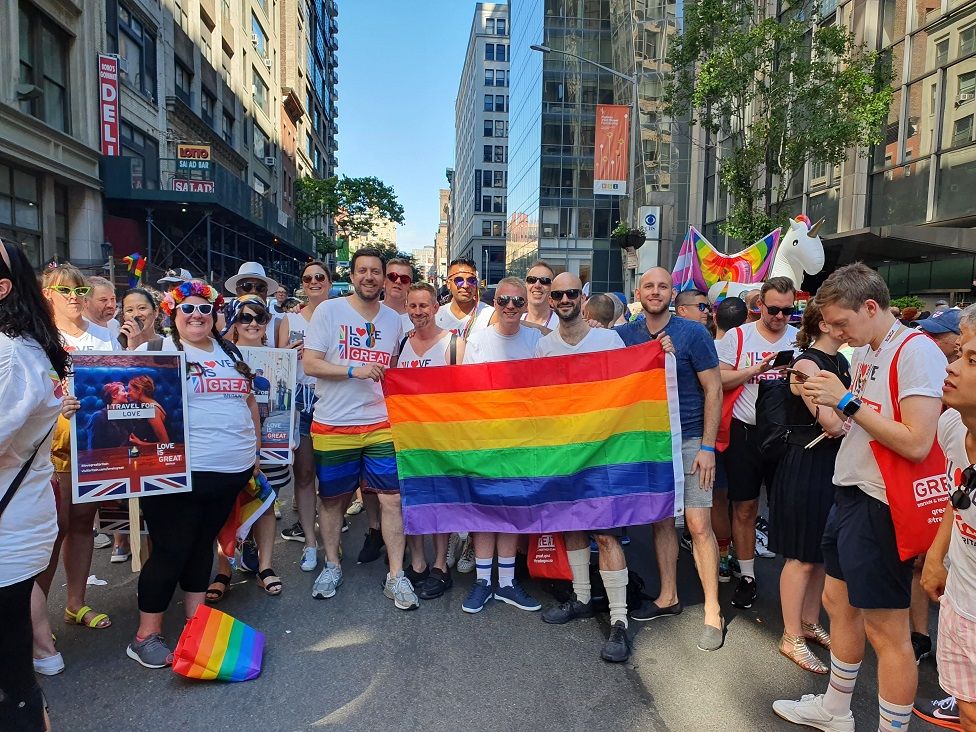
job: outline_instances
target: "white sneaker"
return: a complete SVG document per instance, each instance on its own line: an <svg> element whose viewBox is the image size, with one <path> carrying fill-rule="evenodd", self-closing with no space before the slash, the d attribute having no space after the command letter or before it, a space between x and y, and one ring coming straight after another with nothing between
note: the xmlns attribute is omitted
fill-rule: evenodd
<svg viewBox="0 0 976 732"><path fill-rule="evenodd" d="M402 610L411 610L419 607L419 601L412 584L401 569L396 576L391 577L388 573L384 586L384 594L389 598L393 600L396 607Z"/></svg>
<svg viewBox="0 0 976 732"><path fill-rule="evenodd" d="M105 548L113 545L113 539L104 533L100 533L96 534L93 540L93 544L94 548L99 549Z"/></svg>
<svg viewBox="0 0 976 732"><path fill-rule="evenodd" d="M39 658L33 658L33 664L35 672L47 676L54 676L64 671L65 667L64 661L61 654L58 652L53 655L48 657L37 659Z"/></svg>
<svg viewBox="0 0 976 732"><path fill-rule="evenodd" d="M315 599L327 599L335 596L337 587L341 584L343 579L341 567L339 565L326 561L325 566L313 584L312 597Z"/></svg>
<svg viewBox="0 0 976 732"><path fill-rule="evenodd" d="M461 541L457 533L451 533L449 537L446 558L446 564L448 569L454 568L460 551L459 552Z"/></svg>
<svg viewBox="0 0 976 732"><path fill-rule="evenodd" d="M465 541L456 565L458 573L469 573L475 569L475 557L473 545L473 541L470 536Z"/></svg>
<svg viewBox="0 0 976 732"><path fill-rule="evenodd" d="M766 533L758 529L756 531L756 542L755 553L757 557L770 558L776 557L776 554L768 549L768 537Z"/></svg>
<svg viewBox="0 0 976 732"><path fill-rule="evenodd" d="M823 694L816 695L808 694L802 696L800 700L777 700L772 704L773 711L780 717L794 724L805 725L826 732L854 732L855 726L853 714L849 711L843 716L832 715L823 706Z"/></svg>
<svg viewBox="0 0 976 732"><path fill-rule="evenodd" d="M301 570L305 572L310 572L315 570L317 566L317 549L314 547L305 547L303 550L300 566Z"/></svg>

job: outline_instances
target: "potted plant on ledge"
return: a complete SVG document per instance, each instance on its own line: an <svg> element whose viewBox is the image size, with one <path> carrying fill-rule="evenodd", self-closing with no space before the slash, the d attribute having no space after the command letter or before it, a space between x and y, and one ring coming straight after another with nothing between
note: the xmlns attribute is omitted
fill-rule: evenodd
<svg viewBox="0 0 976 732"><path fill-rule="evenodd" d="M642 228L632 228L623 222L618 222L617 226L612 231L610 237L612 243L624 249L636 249L642 246L647 238Z"/></svg>

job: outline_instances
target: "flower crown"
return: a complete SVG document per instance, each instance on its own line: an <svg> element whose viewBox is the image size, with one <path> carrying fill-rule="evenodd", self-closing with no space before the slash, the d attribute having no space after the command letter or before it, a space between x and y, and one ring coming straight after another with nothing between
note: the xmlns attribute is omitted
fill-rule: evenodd
<svg viewBox="0 0 976 732"><path fill-rule="evenodd" d="M159 306L167 316L172 316L175 308L187 298L193 296L204 298L218 309L223 306L224 300L220 292L208 284L195 281L189 281L172 288L165 296Z"/></svg>

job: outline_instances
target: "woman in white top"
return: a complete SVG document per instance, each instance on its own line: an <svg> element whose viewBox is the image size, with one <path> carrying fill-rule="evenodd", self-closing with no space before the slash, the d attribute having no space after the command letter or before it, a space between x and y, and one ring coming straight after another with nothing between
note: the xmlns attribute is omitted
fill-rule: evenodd
<svg viewBox="0 0 976 732"><path fill-rule="evenodd" d="M59 518L59 540L54 549L54 560L38 581L45 594L49 592L56 567L56 559L61 549L67 584L67 597L64 617L66 622L97 629L107 628L112 624L107 614L97 612L85 603L87 579L90 574L93 549L92 527L98 507L97 503L72 504L70 446L70 426L67 420L59 419L54 431L52 458L60 491ZM108 329L91 323L84 318L86 299L92 289L78 269L70 265L60 265L45 272L42 281L43 293L52 310L55 322L67 351L111 351L120 349Z"/></svg>
<svg viewBox="0 0 976 732"><path fill-rule="evenodd" d="M172 663L172 655L161 635L163 616L179 583L184 592L184 613L189 620L203 601L209 584L215 538L230 514L239 493L257 471L255 465L260 428L257 408L252 392L253 375L236 348L221 337L215 326L216 310L224 300L214 288L197 280L180 284L166 295L161 308L173 321L173 332L160 345L162 351L183 351L186 355L188 449L191 466L192 492L142 498L141 505L153 548L138 581L139 628L126 654L147 668L162 668ZM149 350L146 343L138 350Z"/></svg>
<svg viewBox="0 0 976 732"><path fill-rule="evenodd" d="M282 538L292 541L304 541L304 547L300 566L303 571L311 572L317 568L317 545L315 527L317 480L310 435L315 398L316 379L305 374L302 365L305 332L318 305L327 300L332 283L331 275L323 263L312 259L305 264L301 274L302 286L308 301L299 313L286 313L278 322L277 347L297 349L298 355L298 382L296 388L296 405L299 415L299 427L300 443L295 455L293 465L294 489L298 511L298 522L290 528L281 532Z"/></svg>
<svg viewBox="0 0 976 732"><path fill-rule="evenodd" d="M0 719L15 729L46 729L43 701L32 667L31 600L36 578L49 565L58 531L55 497L50 483L54 472L50 459L52 430L62 405L62 381L67 374L68 359L30 263L19 247L0 242L0 373L4 374L0 382L0 660ZM71 399L65 413L70 415L77 409L78 401ZM90 524L87 541L91 547Z"/></svg>

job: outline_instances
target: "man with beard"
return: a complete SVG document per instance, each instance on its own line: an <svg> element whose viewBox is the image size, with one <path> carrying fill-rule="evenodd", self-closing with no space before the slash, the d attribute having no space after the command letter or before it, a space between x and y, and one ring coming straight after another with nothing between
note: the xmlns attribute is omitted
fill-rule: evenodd
<svg viewBox="0 0 976 732"><path fill-rule="evenodd" d="M643 274L638 285L638 294L645 319L620 326L616 329L627 346L640 344L667 335L673 342L677 365L677 386L680 409L684 487L685 523L692 537L693 555L704 593L704 626L697 648L707 651L718 650L724 643L724 625L718 600L718 549L711 523L712 494L715 472L715 441L721 414L722 392L718 358L713 340L702 324L670 315L668 308L672 293L672 278L667 270L656 266ZM676 577L678 546L674 517L653 524L653 532L661 586L658 597L630 614L637 621L648 621L677 615L683 610L677 594Z"/></svg>
<svg viewBox="0 0 976 732"><path fill-rule="evenodd" d="M590 327L582 316L582 281L571 273L562 273L553 280L550 298L559 320L558 328L542 338L536 348L536 357L592 353L625 347L624 343L614 330ZM610 612L611 632L600 654L606 662L625 662L630 656L630 644L627 634L628 623L626 590L628 581L626 561L619 539L620 528L608 528L593 532L599 549L600 574L606 589ZM587 532L565 532L564 539L573 578L574 596L557 606L548 608L542 615L543 621L552 624L562 624L574 619L592 617L594 613L591 600L589 539Z"/></svg>
<svg viewBox="0 0 976 732"><path fill-rule="evenodd" d="M554 273L551 267L545 262L541 260L534 263L529 269L525 278L527 288L528 308L523 318L526 324L534 324L550 330L555 329L559 321L550 303L549 294L553 284Z"/></svg>
<svg viewBox="0 0 976 732"><path fill-rule="evenodd" d="M407 311L407 292L413 281L413 268L408 260L400 258L394 258L386 263L386 278L384 282L384 296L383 303L392 309L400 315L401 323L404 333L409 332L413 327Z"/></svg>
<svg viewBox="0 0 976 732"><path fill-rule="evenodd" d="M493 312L492 308L480 301L479 283L476 265L470 259L461 258L450 261L447 282L452 298L448 305L439 309L436 318L436 324L441 327L465 338L476 331L486 328L490 322Z"/></svg>
<svg viewBox="0 0 976 732"><path fill-rule="evenodd" d="M319 484L319 526L327 564L313 584L312 597L325 599L334 596L342 578L339 550L343 514L362 477L368 490L379 495L382 529L390 565L383 591L399 609L408 610L418 607L417 595L402 569L405 545L395 454L381 382L396 353L403 334L398 314L378 301L386 272L379 250L364 247L354 253L350 263L352 295L327 301L317 307L306 332L303 362L305 373L317 379L312 439Z"/></svg>
<svg viewBox="0 0 976 732"><path fill-rule="evenodd" d="M85 315L86 319L95 324L108 329L114 338L118 339L121 324L115 319L117 302L115 288L110 281L101 277L95 276L88 278L88 282L91 286L92 290L86 304Z"/></svg>

